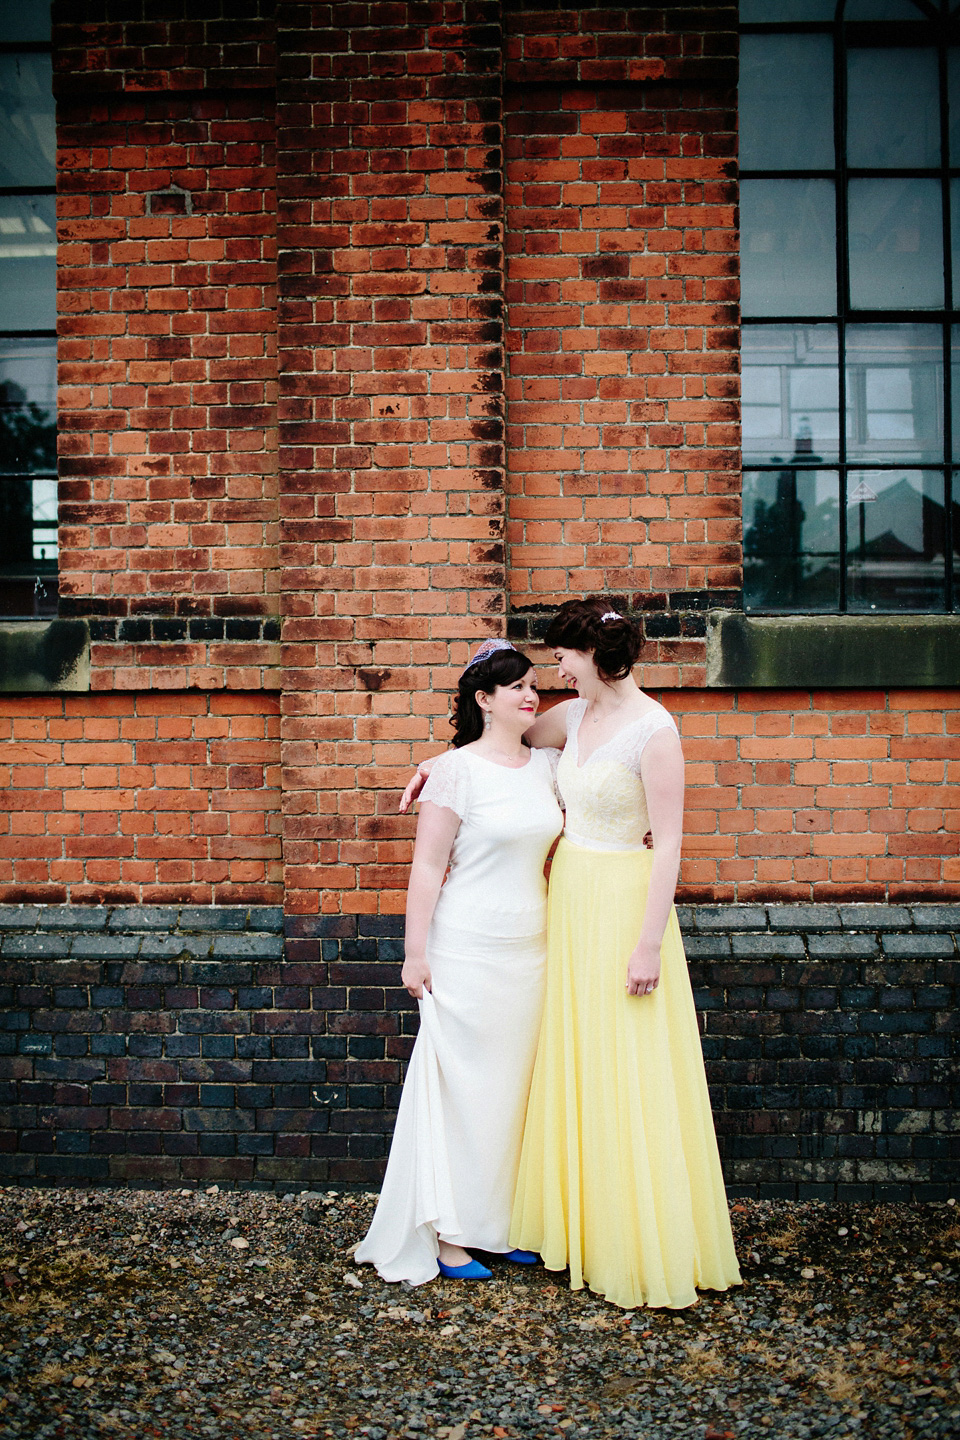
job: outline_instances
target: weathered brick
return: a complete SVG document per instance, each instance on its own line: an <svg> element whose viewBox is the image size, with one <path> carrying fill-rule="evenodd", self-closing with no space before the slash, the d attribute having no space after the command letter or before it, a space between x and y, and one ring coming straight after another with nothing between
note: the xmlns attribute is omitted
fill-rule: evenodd
<svg viewBox="0 0 960 1440"><path fill-rule="evenodd" d="M879 943L874 935L862 934L830 934L826 935L808 934L807 945L811 958L821 960L855 958L873 958L879 954Z"/></svg>
<svg viewBox="0 0 960 1440"><path fill-rule="evenodd" d="M954 936L947 934L914 933L910 934L884 933L882 937L883 953L901 959L919 959L939 957L956 957L957 951Z"/></svg>

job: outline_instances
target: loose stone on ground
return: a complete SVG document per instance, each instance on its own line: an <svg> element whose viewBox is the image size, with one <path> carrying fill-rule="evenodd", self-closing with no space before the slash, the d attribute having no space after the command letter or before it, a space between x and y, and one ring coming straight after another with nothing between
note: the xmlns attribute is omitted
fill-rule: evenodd
<svg viewBox="0 0 960 1440"><path fill-rule="evenodd" d="M956 1308L960 1226L954 1205L846 1205L739 1202L732 1209L746 1285L686 1310L622 1312L586 1292L570 1293L565 1276L498 1263L489 1285L442 1281L415 1289L386 1285L368 1268L353 1268L351 1255L372 1214L374 1196L328 1192L288 1196L210 1189L191 1192L0 1189L0 1436L4 1440L87 1440L107 1436L274 1440L361 1436L374 1440L480 1440L486 1437L635 1437L640 1440L743 1440L764 1435L789 1440L859 1436L863 1440L951 1440L960 1433L960 1328Z"/></svg>

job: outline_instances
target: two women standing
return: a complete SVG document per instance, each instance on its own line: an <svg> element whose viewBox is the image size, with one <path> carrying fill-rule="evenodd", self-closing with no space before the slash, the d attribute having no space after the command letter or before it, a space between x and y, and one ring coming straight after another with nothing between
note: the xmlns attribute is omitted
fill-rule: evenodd
<svg viewBox="0 0 960 1440"><path fill-rule="evenodd" d="M682 829L683 765L676 728L668 712L638 688L630 675L641 644L638 628L596 598L563 606L546 632L564 680L579 692L538 719L514 720L515 749L500 722L524 707L502 696L499 681L475 700L497 723L498 759L482 738L436 761L421 799L447 815L448 850L433 849L430 887L419 877L416 854L411 879L404 984L433 982L434 996L421 998L421 1029L408 1074L383 1191L371 1230L357 1254L390 1279L423 1280L437 1272L403 1273L387 1256L383 1238L414 1226L422 1242L507 1252L514 1245L541 1254L548 1269L569 1268L574 1289L586 1285L620 1306L694 1304L697 1286L721 1290L739 1282L689 981L673 904ZM550 768L530 769L543 749L560 750L555 782L566 807L566 829L552 864L547 914L545 995L537 1039L543 936L533 926L536 875L560 826L555 808L548 824ZM438 1154L449 1194L484 1195L479 1207L442 1212L435 1195ZM440 989L469 1011L473 1030L444 1027ZM440 822L421 815L417 854ZM506 833L490 823L497 804L499 822L515 836L509 858ZM489 1218L511 1210L513 1219L491 1232ZM525 766L519 742L524 733L533 750ZM463 866L484 848L490 859ZM439 889L448 853L451 878ZM501 771L476 771L485 758ZM434 1065L432 1093L423 1078Z"/></svg>

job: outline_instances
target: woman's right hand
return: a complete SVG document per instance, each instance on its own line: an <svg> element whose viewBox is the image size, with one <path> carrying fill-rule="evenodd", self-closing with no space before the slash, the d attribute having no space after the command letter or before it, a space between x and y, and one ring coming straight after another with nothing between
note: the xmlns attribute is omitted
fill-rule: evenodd
<svg viewBox="0 0 960 1440"><path fill-rule="evenodd" d="M401 973L401 979L402 983L412 997L418 999L422 998L424 989L432 992L432 978L428 963L424 957L407 957L404 962Z"/></svg>
<svg viewBox="0 0 960 1440"><path fill-rule="evenodd" d="M431 757L421 763L402 795L399 807L399 814L405 814L417 799L429 775L436 757Z"/></svg>

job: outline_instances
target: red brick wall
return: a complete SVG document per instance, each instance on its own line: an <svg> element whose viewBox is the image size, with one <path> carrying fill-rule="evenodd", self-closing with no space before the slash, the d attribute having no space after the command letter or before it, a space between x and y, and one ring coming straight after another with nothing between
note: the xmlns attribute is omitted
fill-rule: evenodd
<svg viewBox="0 0 960 1440"><path fill-rule="evenodd" d="M680 717L690 779L682 896L715 899L959 895L955 694L718 692L703 690L703 609L735 598L739 583L733 6L531 8L497 3L445 0L282 5L276 33L268 0L237 21L202 0L183 19L62 0L55 49L60 99L63 610L90 618L94 695L3 701L11 784L0 831L3 898L278 900L302 917L401 910L414 824L394 811L411 760L448 742L449 694L471 643L504 629L534 647L552 605L569 595L604 588L648 617L642 678ZM266 691L280 682L279 611L284 617L282 720Z"/></svg>
<svg viewBox="0 0 960 1440"><path fill-rule="evenodd" d="M736 218L735 7L714 6L664 12L625 7L513 11L508 20L505 99L508 340L509 592L514 612L553 606L574 595L595 591L618 593L637 608L695 609L705 594L740 590L739 446ZM678 622L653 636L646 655L648 684L704 683L702 625Z"/></svg>
<svg viewBox="0 0 960 1440"><path fill-rule="evenodd" d="M960 690L726 692L686 690L659 695L679 721L688 773L680 897L687 900L744 900L933 899L960 893Z"/></svg>
<svg viewBox="0 0 960 1440"><path fill-rule="evenodd" d="M274 59L270 16L227 22L205 18L201 4L190 19L138 18L134 8L121 21L110 6L57 5L54 50L58 99L61 554L61 613L105 616L276 617L279 582L276 483L276 273ZM190 654L132 654L122 625L101 623L93 656L95 689L136 688L170 664L176 685L224 686L260 683L260 670L278 663L258 633L241 653L212 657L200 633ZM126 641L128 650L114 656L109 646Z"/></svg>
<svg viewBox="0 0 960 1440"><path fill-rule="evenodd" d="M284 699L285 901L294 913L393 910L402 907L412 824L396 816L396 785L406 778L412 747L431 738L434 721L447 716L449 685L471 642L504 629L502 377L499 4L464 0L429 3L364 3L284 7L278 31L278 157L281 381L280 420Z"/></svg>
<svg viewBox="0 0 960 1440"><path fill-rule="evenodd" d="M0 787L7 801L0 816L0 903L33 902L111 903L280 904L279 704L260 694L148 694L4 698L0 720Z"/></svg>

